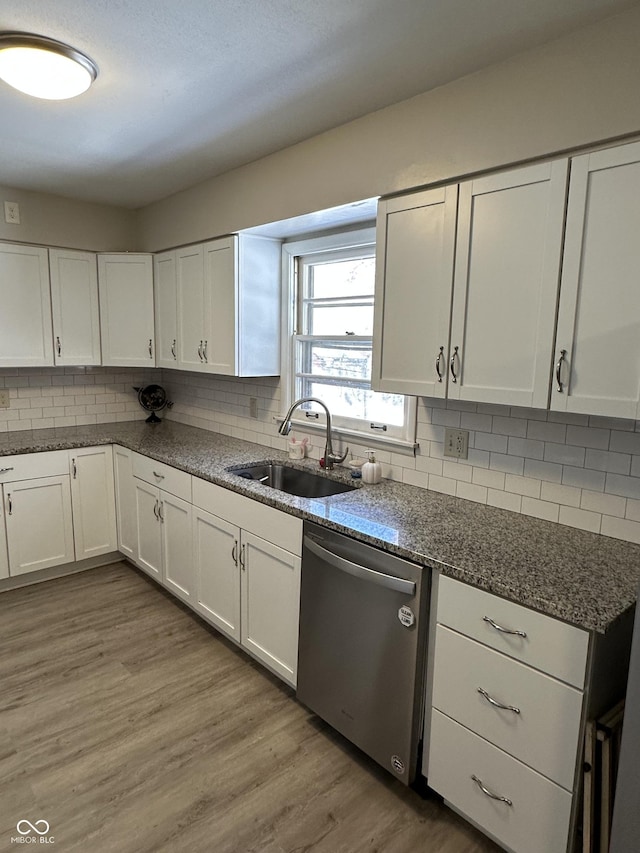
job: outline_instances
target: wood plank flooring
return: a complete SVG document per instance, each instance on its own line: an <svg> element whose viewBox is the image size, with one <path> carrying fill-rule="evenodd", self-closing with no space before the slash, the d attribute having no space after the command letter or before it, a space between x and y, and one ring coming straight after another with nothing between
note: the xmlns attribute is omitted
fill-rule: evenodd
<svg viewBox="0 0 640 853"><path fill-rule="evenodd" d="M0 852L26 848L11 842L18 820L48 820L58 853L412 853L492 853L498 849L434 798L424 799L389 776L296 701L293 692L130 566L118 562L110 566L0 594Z"/></svg>

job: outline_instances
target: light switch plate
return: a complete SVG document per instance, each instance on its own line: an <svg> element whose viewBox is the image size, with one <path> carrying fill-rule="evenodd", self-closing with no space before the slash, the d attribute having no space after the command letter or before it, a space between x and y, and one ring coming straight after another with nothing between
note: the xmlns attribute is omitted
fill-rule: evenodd
<svg viewBox="0 0 640 853"><path fill-rule="evenodd" d="M449 457L467 459L468 455L469 430L445 428L444 455Z"/></svg>
<svg viewBox="0 0 640 853"><path fill-rule="evenodd" d="M0 390L0 408L10 408L9 390Z"/></svg>

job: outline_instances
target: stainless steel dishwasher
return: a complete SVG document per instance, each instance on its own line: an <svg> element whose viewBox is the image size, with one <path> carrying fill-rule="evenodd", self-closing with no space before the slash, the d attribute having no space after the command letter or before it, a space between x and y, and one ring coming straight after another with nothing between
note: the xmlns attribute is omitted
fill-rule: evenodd
<svg viewBox="0 0 640 853"><path fill-rule="evenodd" d="M413 563L306 521L304 525L297 694L299 700L407 785L415 778L421 723L429 582L429 570Z"/></svg>

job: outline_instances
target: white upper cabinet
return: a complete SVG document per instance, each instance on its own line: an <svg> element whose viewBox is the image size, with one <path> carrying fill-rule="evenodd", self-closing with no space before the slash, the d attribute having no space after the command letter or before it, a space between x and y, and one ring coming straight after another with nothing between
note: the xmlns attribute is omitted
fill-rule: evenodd
<svg viewBox="0 0 640 853"><path fill-rule="evenodd" d="M374 390L422 396L445 397L446 389L457 198L457 187L453 186L422 192L399 198L381 201L378 208L372 382Z"/></svg>
<svg viewBox="0 0 640 853"><path fill-rule="evenodd" d="M55 365L101 365L99 305L96 254L69 250L49 249Z"/></svg>
<svg viewBox="0 0 640 853"><path fill-rule="evenodd" d="M177 366L177 324L176 307L177 293L176 270L176 251L168 251L154 256L155 333L156 353L156 366L161 367L168 367L172 368Z"/></svg>
<svg viewBox="0 0 640 853"><path fill-rule="evenodd" d="M48 258L46 249L42 248L9 244L0 244L0 367L24 367L53 365L53 351Z"/></svg>
<svg viewBox="0 0 640 853"><path fill-rule="evenodd" d="M241 375L239 363L238 336L239 307L238 302L238 281L236 257L237 237L232 236L210 241L204 245L204 272L206 284L206 297L205 310L206 314L205 351L209 371L224 375Z"/></svg>
<svg viewBox="0 0 640 853"><path fill-rule="evenodd" d="M632 419L640 418L640 142L577 157L572 161L571 180L567 216L566 235L551 396L551 409Z"/></svg>
<svg viewBox="0 0 640 853"><path fill-rule="evenodd" d="M554 324L558 295L568 164L567 159L498 174L460 184L448 392L449 398L492 403L547 408L549 396L549 370L552 356Z"/></svg>
<svg viewBox="0 0 640 853"><path fill-rule="evenodd" d="M103 365L155 367L154 331L153 271L151 254L98 254L98 268Z"/></svg>
<svg viewBox="0 0 640 853"><path fill-rule="evenodd" d="M200 372L207 370L205 354L208 344L205 322L206 307L205 302L204 253L202 244L176 250L177 305L178 368Z"/></svg>

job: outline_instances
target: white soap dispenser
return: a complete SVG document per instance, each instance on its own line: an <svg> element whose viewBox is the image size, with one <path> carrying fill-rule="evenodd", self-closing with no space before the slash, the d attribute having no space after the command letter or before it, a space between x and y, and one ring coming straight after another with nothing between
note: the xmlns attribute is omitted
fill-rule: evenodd
<svg viewBox="0 0 640 853"><path fill-rule="evenodd" d="M363 464L362 469L362 481L367 484L377 484L381 482L382 476L382 468L380 463L375 460L375 455L373 451L368 451L368 461Z"/></svg>

